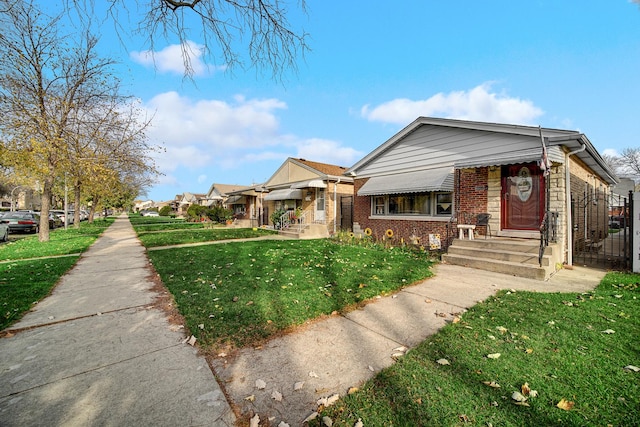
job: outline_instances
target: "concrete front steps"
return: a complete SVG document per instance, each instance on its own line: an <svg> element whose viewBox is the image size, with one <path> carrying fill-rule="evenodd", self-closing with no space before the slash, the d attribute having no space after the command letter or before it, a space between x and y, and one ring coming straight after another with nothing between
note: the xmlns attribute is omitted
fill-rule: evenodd
<svg viewBox="0 0 640 427"><path fill-rule="evenodd" d="M288 228L283 229L279 230L278 234L291 238L296 239L307 239L328 238L329 236L326 224L305 224L299 229L298 225L293 225Z"/></svg>
<svg viewBox="0 0 640 427"><path fill-rule="evenodd" d="M502 273L520 277L547 281L556 270L556 262L559 257L560 247L556 244L550 244L545 250L542 260L542 267L539 263L538 258L540 241L535 239L493 238L488 239L462 240L456 238L448 249L448 253L442 256L442 260L446 263Z"/></svg>

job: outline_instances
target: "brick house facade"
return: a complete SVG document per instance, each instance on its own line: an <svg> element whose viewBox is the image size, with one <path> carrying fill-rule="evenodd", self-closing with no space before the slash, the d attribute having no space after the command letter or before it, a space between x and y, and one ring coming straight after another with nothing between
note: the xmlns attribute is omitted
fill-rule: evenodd
<svg viewBox="0 0 640 427"><path fill-rule="evenodd" d="M478 214L490 214L489 227L477 226L475 232L482 237L490 231L492 236L540 239L540 226L544 218L557 218L556 228L558 243L563 249L561 256L565 262L574 237L594 236L606 234L606 230L596 230L586 222L575 231L568 231L573 227L571 200L586 189L598 189L604 195L610 186L618 182L614 174L583 133L545 128L420 117L351 167L345 174L354 177L354 231L358 233L370 232L374 238L383 238L389 229L395 240L415 243L417 237L424 247L431 236L438 235L445 246L458 235L457 224L461 222L476 224ZM548 156L548 163L542 163L543 143ZM442 171L450 173L449 179L441 179ZM593 204L585 208L589 210L602 209ZM450 208L443 200L452 202Z"/></svg>

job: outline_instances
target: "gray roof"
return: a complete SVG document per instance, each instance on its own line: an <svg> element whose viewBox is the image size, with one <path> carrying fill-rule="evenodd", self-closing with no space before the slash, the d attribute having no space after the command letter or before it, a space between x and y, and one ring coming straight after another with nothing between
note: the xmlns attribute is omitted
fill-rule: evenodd
<svg viewBox="0 0 640 427"><path fill-rule="evenodd" d="M392 173L407 172L437 167L453 166L457 168L487 166L495 166L539 160L542 155L541 135L546 141L550 160L559 163L564 163L564 151L579 151L573 154L610 185L618 182L614 172L610 168L585 135L575 131L527 126L424 117L420 117L371 152L346 171L345 175L352 177L370 177Z"/></svg>

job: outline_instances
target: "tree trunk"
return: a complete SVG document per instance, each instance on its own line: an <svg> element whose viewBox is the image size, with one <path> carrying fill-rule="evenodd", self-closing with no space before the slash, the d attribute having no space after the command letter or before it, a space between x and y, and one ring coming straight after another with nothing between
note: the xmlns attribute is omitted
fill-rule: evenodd
<svg viewBox="0 0 640 427"><path fill-rule="evenodd" d="M80 183L79 179L77 179L74 186L74 228L80 228L80 207L81 207L80 203L81 193Z"/></svg>
<svg viewBox="0 0 640 427"><path fill-rule="evenodd" d="M39 232L39 242L47 242L50 240L49 227L49 222L50 202L52 193L53 181L53 177L47 177L44 182L43 189L41 196L41 204Z"/></svg>

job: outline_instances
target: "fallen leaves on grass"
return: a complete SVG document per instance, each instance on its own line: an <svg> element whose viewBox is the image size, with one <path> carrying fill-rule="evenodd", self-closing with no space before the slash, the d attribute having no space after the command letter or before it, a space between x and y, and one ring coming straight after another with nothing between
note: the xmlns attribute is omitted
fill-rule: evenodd
<svg viewBox="0 0 640 427"><path fill-rule="evenodd" d="M561 409L568 411L572 409L574 405L574 402L572 401L568 401L564 398L560 400L556 406Z"/></svg>
<svg viewBox="0 0 640 427"><path fill-rule="evenodd" d="M496 359L500 358L501 354L502 353L491 353L493 354L489 354L488 353L487 358L492 359Z"/></svg>
<svg viewBox="0 0 640 427"><path fill-rule="evenodd" d="M614 334L615 332L615 331L611 329L607 329L603 331L600 331L605 334Z"/></svg>
<svg viewBox="0 0 640 427"><path fill-rule="evenodd" d="M483 381L483 385L484 384L490 387L495 388L499 388L501 387L500 384L494 381Z"/></svg>
<svg viewBox="0 0 640 427"><path fill-rule="evenodd" d="M521 393L517 391L514 391L511 397L514 402L516 405L525 406L529 406L529 404L525 401L527 401L527 397L526 397Z"/></svg>
<svg viewBox="0 0 640 427"><path fill-rule="evenodd" d="M440 365L450 365L449 361L446 359L443 358L439 359L435 362L438 363Z"/></svg>
<svg viewBox="0 0 640 427"><path fill-rule="evenodd" d="M623 368L625 371L632 372L630 371L636 372L640 372L640 368L637 367L633 365L628 365Z"/></svg>

